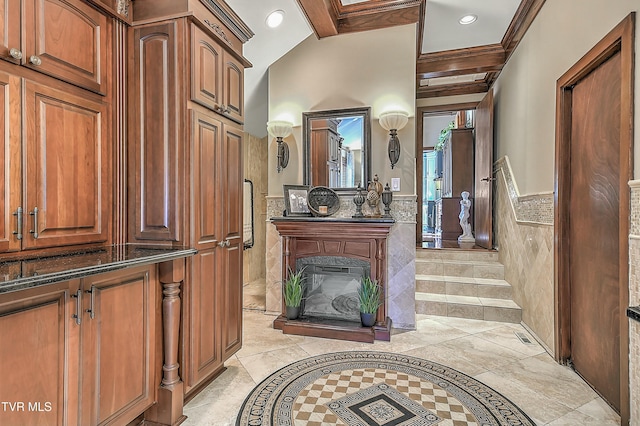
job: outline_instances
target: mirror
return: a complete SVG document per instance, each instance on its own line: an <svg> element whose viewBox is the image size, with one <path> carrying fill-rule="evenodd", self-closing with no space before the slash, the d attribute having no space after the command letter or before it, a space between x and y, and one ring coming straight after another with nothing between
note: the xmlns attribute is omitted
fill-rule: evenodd
<svg viewBox="0 0 640 426"><path fill-rule="evenodd" d="M304 184L312 186L326 186L338 191L354 191L359 183L366 189L370 176L371 108L365 107L303 113L303 138Z"/></svg>
<svg viewBox="0 0 640 426"><path fill-rule="evenodd" d="M254 244L254 219L253 186L253 182L248 179L244 179L243 190L243 237L244 249L252 248Z"/></svg>

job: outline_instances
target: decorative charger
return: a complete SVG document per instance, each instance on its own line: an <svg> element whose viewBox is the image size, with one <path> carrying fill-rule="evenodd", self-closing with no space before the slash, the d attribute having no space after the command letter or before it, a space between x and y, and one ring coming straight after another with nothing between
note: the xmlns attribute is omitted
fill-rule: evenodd
<svg viewBox="0 0 640 426"><path fill-rule="evenodd" d="M329 216L334 214L340 209L340 202L339 197L335 191L327 187L321 186L317 186L309 189L307 200L309 209L314 216Z"/></svg>

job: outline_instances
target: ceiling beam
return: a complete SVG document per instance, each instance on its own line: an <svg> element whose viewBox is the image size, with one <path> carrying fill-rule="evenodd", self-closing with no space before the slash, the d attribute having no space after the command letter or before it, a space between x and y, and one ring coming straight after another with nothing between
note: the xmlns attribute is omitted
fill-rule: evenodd
<svg viewBox="0 0 640 426"><path fill-rule="evenodd" d="M296 0L319 39L340 34L365 31L402 25L418 23L422 17L421 12L425 0L380 0L373 2L365 2L348 5L342 5L341 0Z"/></svg>
<svg viewBox="0 0 640 426"><path fill-rule="evenodd" d="M297 0L299 5L318 38L323 38L338 35L338 16L330 0Z"/></svg>
<svg viewBox="0 0 640 426"><path fill-rule="evenodd" d="M418 87L416 96L418 99L423 98L439 97L483 93L488 91L489 87L486 81L475 81L477 82L465 83L461 83L450 85L426 86Z"/></svg>
<svg viewBox="0 0 640 426"><path fill-rule="evenodd" d="M544 4L546 0L522 0L501 42L506 54L505 62L509 58Z"/></svg>
<svg viewBox="0 0 640 426"><path fill-rule="evenodd" d="M452 76L488 72L500 71L504 64L506 55L502 45L498 44L489 45L445 51L423 54L418 58L416 66L417 76L418 80L423 79Z"/></svg>

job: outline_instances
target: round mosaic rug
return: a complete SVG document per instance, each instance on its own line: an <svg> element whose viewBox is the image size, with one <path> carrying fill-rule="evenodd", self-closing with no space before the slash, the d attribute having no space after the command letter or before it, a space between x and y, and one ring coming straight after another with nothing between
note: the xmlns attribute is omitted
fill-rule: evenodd
<svg viewBox="0 0 640 426"><path fill-rule="evenodd" d="M360 352L331 353L309 358L291 364L273 373L254 388L245 400L239 414L236 425L293 425L316 426L326 425L371 426L463 426L470 425L479 426L514 425L535 426L534 422L513 403L496 391L469 376L443 365L415 357L382 352Z"/></svg>

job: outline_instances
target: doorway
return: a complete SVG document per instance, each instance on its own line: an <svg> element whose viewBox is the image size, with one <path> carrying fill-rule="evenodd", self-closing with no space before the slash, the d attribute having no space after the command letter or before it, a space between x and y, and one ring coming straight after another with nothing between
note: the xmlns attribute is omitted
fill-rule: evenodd
<svg viewBox="0 0 640 426"><path fill-rule="evenodd" d="M632 13L557 81L556 151L557 183L555 228L556 286L556 344L559 361L570 364L621 416L622 424L627 424L629 417L629 398L628 323L624 313L628 303L628 244L630 204L628 182L632 176L632 127L634 18Z"/></svg>

